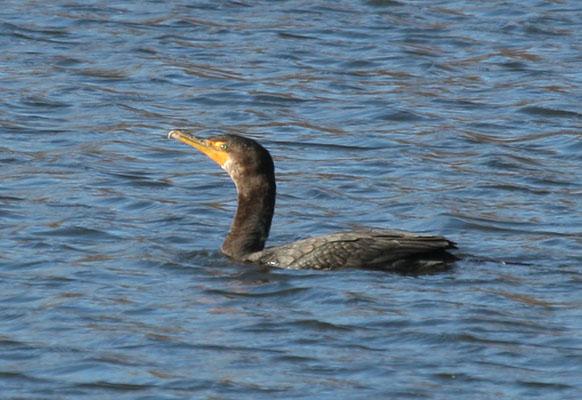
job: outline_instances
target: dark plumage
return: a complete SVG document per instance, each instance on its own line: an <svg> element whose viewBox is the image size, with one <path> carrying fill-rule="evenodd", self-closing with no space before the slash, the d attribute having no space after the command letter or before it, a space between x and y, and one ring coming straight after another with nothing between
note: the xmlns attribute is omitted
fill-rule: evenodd
<svg viewBox="0 0 582 400"><path fill-rule="evenodd" d="M198 149L220 165L230 176L236 186L238 194L238 207L230 230L221 248L222 252L233 259L276 267L298 269L366 268L403 270L425 270L440 269L457 258L445 251L456 247L454 243L441 236L433 235L417 235L405 232L382 230L354 230L309 238L280 246L264 249L265 243L268 237L275 205L276 188L273 161L268 151L254 140L240 136L227 134L204 139L200 139L179 130L174 130L169 133L169 137L179 140Z"/></svg>

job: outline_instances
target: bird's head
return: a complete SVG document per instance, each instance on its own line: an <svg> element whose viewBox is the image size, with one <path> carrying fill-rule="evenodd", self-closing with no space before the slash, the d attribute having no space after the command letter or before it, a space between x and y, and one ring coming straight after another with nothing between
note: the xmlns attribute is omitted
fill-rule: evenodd
<svg viewBox="0 0 582 400"><path fill-rule="evenodd" d="M256 141L242 136L230 134L225 134L202 139L180 130L173 130L169 132L168 137L178 140L191 146L199 150L223 168L231 177L237 186L242 179L248 180L258 176L267 176L272 177L274 174L274 165L271 157L268 151Z"/></svg>

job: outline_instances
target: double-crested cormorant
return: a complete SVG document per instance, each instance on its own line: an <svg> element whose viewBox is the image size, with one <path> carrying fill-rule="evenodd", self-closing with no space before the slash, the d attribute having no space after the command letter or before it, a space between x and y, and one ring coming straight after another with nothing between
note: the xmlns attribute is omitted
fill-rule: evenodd
<svg viewBox="0 0 582 400"><path fill-rule="evenodd" d="M314 237L271 248L263 249L269 233L275 205L276 187L273 161L268 151L254 140L237 135L227 134L201 139L180 130L173 130L167 135L199 150L221 166L230 176L236 186L238 194L238 205L232 226L221 248L222 253L236 260L292 269L368 268L394 270L429 270L447 265L456 258L444 250L455 248L455 244L441 236L433 235L425 235L421 236L406 232L382 230L354 230Z"/></svg>

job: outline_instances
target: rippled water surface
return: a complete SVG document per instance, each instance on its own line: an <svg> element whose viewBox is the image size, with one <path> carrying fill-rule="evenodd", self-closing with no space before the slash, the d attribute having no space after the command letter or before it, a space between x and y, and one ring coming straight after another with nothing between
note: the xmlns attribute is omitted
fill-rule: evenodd
<svg viewBox="0 0 582 400"><path fill-rule="evenodd" d="M5 399L45 399L330 398L580 399L582 393L582 4L578 1L195 1L7 1L1 3L0 37L0 389ZM373 226L442 234L459 243L460 260L450 272L418 276L352 270L331 272L264 270L230 261L218 252L236 206L234 185L214 163L187 146L164 138L170 128L189 128L204 135L220 132L244 133L269 147L277 163L278 203L269 244L347 229Z"/></svg>

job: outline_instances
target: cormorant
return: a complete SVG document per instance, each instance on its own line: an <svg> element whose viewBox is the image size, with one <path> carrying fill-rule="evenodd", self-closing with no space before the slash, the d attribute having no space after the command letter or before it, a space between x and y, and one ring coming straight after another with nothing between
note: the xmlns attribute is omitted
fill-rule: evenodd
<svg viewBox="0 0 582 400"><path fill-rule="evenodd" d="M406 232L386 230L354 230L313 237L282 245L265 249L265 243L268 237L275 206L276 188L273 160L269 152L256 141L239 135L227 134L201 139L180 130L173 130L167 135L199 150L222 167L229 175L236 186L238 197L238 205L232 226L221 247L221 252L235 260L291 269L313 269L362 268L404 271L424 271L439 270L448 265L457 258L445 250L456 248L455 243L439 235L417 235Z"/></svg>

